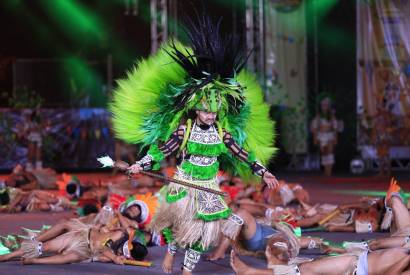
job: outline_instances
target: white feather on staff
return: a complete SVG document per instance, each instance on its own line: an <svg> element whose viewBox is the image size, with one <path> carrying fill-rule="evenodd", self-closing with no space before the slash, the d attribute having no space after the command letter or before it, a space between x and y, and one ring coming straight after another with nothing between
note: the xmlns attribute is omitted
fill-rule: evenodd
<svg viewBox="0 0 410 275"><path fill-rule="evenodd" d="M103 168L108 167L114 167L114 163L113 159L112 159L108 156L104 156L96 159L103 165Z"/></svg>

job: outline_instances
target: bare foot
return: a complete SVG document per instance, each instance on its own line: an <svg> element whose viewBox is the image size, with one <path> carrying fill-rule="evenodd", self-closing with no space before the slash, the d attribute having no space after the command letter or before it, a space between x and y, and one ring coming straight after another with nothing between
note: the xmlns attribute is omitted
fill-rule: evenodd
<svg viewBox="0 0 410 275"><path fill-rule="evenodd" d="M251 272L251 268L239 259L239 258L234 251L235 250L231 250L230 261L231 266L237 275L253 274Z"/></svg>
<svg viewBox="0 0 410 275"><path fill-rule="evenodd" d="M223 251L219 249L215 249L210 255L208 255L207 259L211 261L215 261L220 259L224 259L225 257L225 251Z"/></svg>
<svg viewBox="0 0 410 275"><path fill-rule="evenodd" d="M172 272L173 266L174 256L167 252L166 253L166 254L163 261L162 266L162 270L163 268L164 273L170 274Z"/></svg>
<svg viewBox="0 0 410 275"><path fill-rule="evenodd" d="M187 270L183 268L182 273L182 275L192 275L192 272Z"/></svg>

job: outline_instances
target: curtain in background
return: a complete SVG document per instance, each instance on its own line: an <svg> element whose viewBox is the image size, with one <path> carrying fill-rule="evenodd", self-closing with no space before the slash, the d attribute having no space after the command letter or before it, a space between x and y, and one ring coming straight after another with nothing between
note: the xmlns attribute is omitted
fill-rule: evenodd
<svg viewBox="0 0 410 275"><path fill-rule="evenodd" d="M307 147L308 132L307 123L307 109L306 94L307 90L306 69L306 26L305 5L303 1L266 1L266 54L267 58L266 63L266 98L269 103L278 107L280 115L279 126L279 138L287 153L307 153Z"/></svg>
<svg viewBox="0 0 410 275"><path fill-rule="evenodd" d="M359 118L358 129L358 145L376 145L380 137L375 131L380 123L385 125L383 133L387 134L386 140L390 145L399 146L409 145L410 141L410 25L410 0L357 0L357 105Z"/></svg>

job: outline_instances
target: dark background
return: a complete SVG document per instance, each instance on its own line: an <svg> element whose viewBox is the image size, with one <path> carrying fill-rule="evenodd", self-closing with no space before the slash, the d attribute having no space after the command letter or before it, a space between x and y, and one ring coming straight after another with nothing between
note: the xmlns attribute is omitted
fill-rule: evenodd
<svg viewBox="0 0 410 275"><path fill-rule="evenodd" d="M19 73L15 83L32 83L36 87L42 87L34 91L44 99L43 107L105 107L110 92L106 86L106 61L108 55L112 55L114 80L123 76L139 58L147 57L150 52L150 34L149 1L139 0L139 16L124 16L125 7L123 0L108 1L84 0L55 1L51 0L5 0L0 2L0 107L10 107L9 100L13 93L13 63L18 59L38 59L39 63L28 63L20 62L15 66ZM339 137L339 144L336 148L336 171L343 172L348 170L350 160L356 155L356 121L355 106L356 102L355 33L356 24L355 11L355 1L338 1L323 17L314 19L314 14L309 11L310 7L308 1L307 14L308 54L308 91L310 120L317 109L316 95L324 90L334 95L336 115L345 122L345 130ZM230 1L212 0L203 2L205 8L214 18L223 17L222 30L228 32L236 32L244 36L245 30L245 0ZM194 6L201 10L201 1L178 0L178 20L181 20L182 14L192 14ZM318 90L315 86L315 61L318 66ZM83 93L90 95L87 101L76 100ZM284 160L277 162L280 166L286 166L286 155ZM84 25L81 17L77 16L80 11L85 17ZM179 28L178 35L184 40L183 32ZM51 59L56 62L46 63L40 61ZM315 153L316 148L311 145L309 150ZM317 24L316 40L314 28L315 21ZM73 84L78 94L72 94ZM314 51L316 43L318 51L316 56ZM70 6L55 3L70 3Z"/></svg>

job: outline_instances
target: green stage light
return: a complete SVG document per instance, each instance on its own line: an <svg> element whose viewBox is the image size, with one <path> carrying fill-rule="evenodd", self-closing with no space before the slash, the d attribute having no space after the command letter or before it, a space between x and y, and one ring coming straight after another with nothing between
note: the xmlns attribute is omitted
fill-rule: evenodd
<svg viewBox="0 0 410 275"><path fill-rule="evenodd" d="M349 195L362 196L369 196L382 197L386 196L386 192L384 191L380 191L362 190L333 190L332 193ZM404 192L400 194L406 198L408 198L410 197L410 193L406 193Z"/></svg>
<svg viewBox="0 0 410 275"><path fill-rule="evenodd" d="M103 24L99 17L93 12L74 0L43 0L41 2L48 13L60 26L60 27L74 39L79 40L83 40L86 38L101 40L108 38Z"/></svg>

